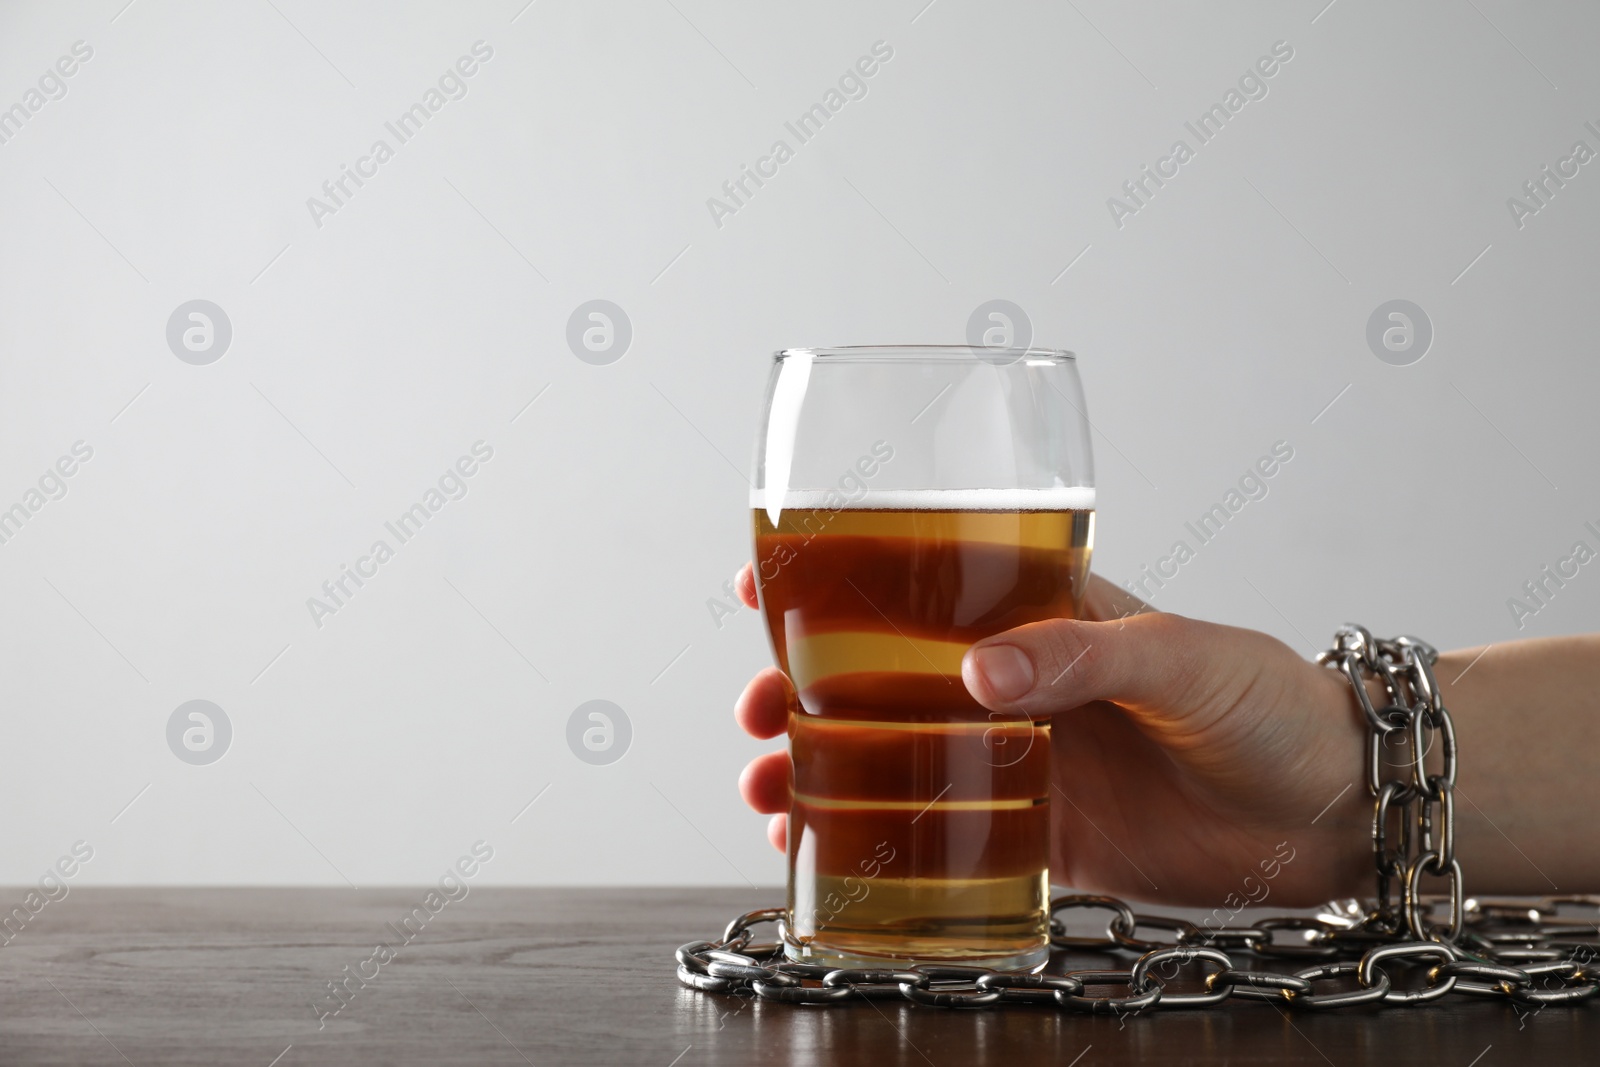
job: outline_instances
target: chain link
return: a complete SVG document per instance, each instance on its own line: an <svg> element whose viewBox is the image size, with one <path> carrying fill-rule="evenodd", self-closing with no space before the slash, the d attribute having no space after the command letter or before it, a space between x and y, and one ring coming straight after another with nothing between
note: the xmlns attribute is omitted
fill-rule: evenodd
<svg viewBox="0 0 1600 1067"><path fill-rule="evenodd" d="M1058 950L1140 954L1129 969L1096 969L1047 974L928 964L900 968L839 968L784 960L781 907L752 911L731 921L719 942L692 941L676 950L678 979L691 989L791 1003L830 1004L854 998L896 998L943 1008L976 1008L1002 1004L1043 1004L1067 1011L1128 1016L1147 1010L1211 1007L1230 1000L1265 1000L1308 1011L1360 1005L1418 1005L1452 994L1503 999L1530 1010L1582 1001L1600 993L1600 939L1600 922L1600 897L1560 897L1534 901L1477 901L1464 896L1462 869L1455 855L1456 737L1432 670L1438 652L1416 638L1376 639L1361 626L1345 625L1317 661L1345 675L1368 725L1366 785L1373 802L1372 832L1376 895L1371 901L1332 901L1315 917L1271 916L1239 929L1204 930L1183 918L1140 914L1114 896L1073 894L1051 900L1051 944ZM1058 913L1095 908L1111 912L1103 938L1068 936ZM1237 968L1229 951L1266 959L1301 959L1313 965L1291 973ZM771 922L781 927L776 942L755 944L752 929ZM1184 969L1203 968L1188 991L1167 991ZM1422 876L1448 879L1448 895L1426 896ZM1375 706L1365 684L1372 678L1381 683L1386 703ZM1144 930L1170 931L1171 943L1141 939ZM1584 918L1560 914L1563 906L1589 908ZM1394 742L1405 755L1399 763L1384 759ZM1438 771L1430 774L1426 763L1436 740ZM1394 983L1402 968L1412 972L1404 989ZM1317 992L1314 982L1346 986Z"/></svg>

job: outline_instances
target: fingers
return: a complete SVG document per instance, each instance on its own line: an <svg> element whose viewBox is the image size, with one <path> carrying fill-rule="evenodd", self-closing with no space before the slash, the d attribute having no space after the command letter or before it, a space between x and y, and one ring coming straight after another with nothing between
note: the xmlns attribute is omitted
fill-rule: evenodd
<svg viewBox="0 0 1600 1067"><path fill-rule="evenodd" d="M1069 710L1096 700L1109 700L1130 710L1148 710L1165 719L1178 718L1200 707L1213 707L1218 690L1248 685L1268 651L1263 641L1302 661L1273 639L1248 631L1205 623L1170 614L1154 612L1106 622L1052 620L1019 627L974 645L963 658L963 678L973 697L988 708L1045 712Z"/></svg>
<svg viewBox="0 0 1600 1067"><path fill-rule="evenodd" d="M788 725L788 716L794 695L787 677L776 667L764 669L755 675L736 702L734 713L737 722L749 734L758 739L768 739L785 733Z"/></svg>
<svg viewBox="0 0 1600 1067"><path fill-rule="evenodd" d="M747 765L739 778L739 790L744 801L756 812L766 814L786 812L790 805L790 784L791 774L788 752L779 750L758 756Z"/></svg>
<svg viewBox="0 0 1600 1067"><path fill-rule="evenodd" d="M768 840L780 852L786 851L786 813L790 804L791 769L787 751L778 751L759 756L748 764L740 778L739 785L741 796L755 811L772 815L768 825ZM778 668L766 668L753 678L736 702L734 715L741 728L757 739L767 739L785 734L794 694L787 678ZM750 607L756 606L753 572L747 564L735 579L740 597Z"/></svg>
<svg viewBox="0 0 1600 1067"><path fill-rule="evenodd" d="M779 852L786 852L786 830L787 816L783 814L772 815L768 825L768 840Z"/></svg>
<svg viewBox="0 0 1600 1067"><path fill-rule="evenodd" d="M735 584L738 596L745 606L753 609L759 607L757 597L753 567L752 563L746 563L740 570L735 579Z"/></svg>
<svg viewBox="0 0 1600 1067"><path fill-rule="evenodd" d="M780 852L786 851L787 811L790 805L791 785L791 766L786 750L762 755L751 761L741 775L739 785L741 795L747 804L758 813L771 814L767 830L768 841Z"/></svg>

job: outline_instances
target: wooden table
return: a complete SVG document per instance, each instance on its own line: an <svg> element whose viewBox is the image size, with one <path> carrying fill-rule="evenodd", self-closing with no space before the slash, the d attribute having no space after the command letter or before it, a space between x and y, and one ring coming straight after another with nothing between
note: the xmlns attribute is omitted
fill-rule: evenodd
<svg viewBox="0 0 1600 1067"><path fill-rule="evenodd" d="M1426 1009L1290 1014L1261 1002L1117 1020L1032 1008L955 1012L892 1002L860 1002L824 1009L759 1003L686 991L673 979L670 953L679 944L718 931L733 914L777 902L780 891L677 889L471 889L469 897L446 905L406 944L390 927L423 901L424 890L72 888L68 897L47 905L0 950L0 1064L272 1065L335 1064L642 1064L650 1067L770 1064L964 1065L973 1063L1099 1065L1131 1063L1400 1063L1480 1067L1594 1058L1600 1035L1595 1008L1551 1009L1522 1020L1510 1005L1453 997ZM326 983L346 976L346 966L375 976L320 1022L316 1002L335 1007ZM397 947L393 960L369 964L379 940ZM0 901L20 901L26 890L0 890Z"/></svg>

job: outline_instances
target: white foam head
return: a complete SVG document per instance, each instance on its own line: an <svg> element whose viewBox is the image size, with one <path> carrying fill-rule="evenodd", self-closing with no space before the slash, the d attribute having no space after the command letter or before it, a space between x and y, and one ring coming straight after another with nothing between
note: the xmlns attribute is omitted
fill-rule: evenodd
<svg viewBox="0 0 1600 1067"><path fill-rule="evenodd" d="M1089 510L1095 508L1095 490L1092 486L1041 488L978 488L913 490L893 489L868 489L851 496L839 489L789 489L769 498L765 489L752 489L750 497L751 509L768 511L798 509L853 510L1037 511Z"/></svg>

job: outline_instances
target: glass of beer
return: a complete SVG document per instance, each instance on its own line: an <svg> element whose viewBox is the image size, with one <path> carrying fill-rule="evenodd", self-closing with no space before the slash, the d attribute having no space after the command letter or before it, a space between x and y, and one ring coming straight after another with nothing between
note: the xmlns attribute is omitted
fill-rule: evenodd
<svg viewBox="0 0 1600 1067"><path fill-rule="evenodd" d="M757 589L776 660L797 691L787 727L793 774L788 824L788 896L783 938L788 959L839 966L934 963L1037 969L1049 955L1050 721L987 711L970 696L961 680L961 659L971 643L1025 623L1080 614L1088 574L1095 519L1089 425L1074 356L1063 351L952 346L896 346L783 350L775 355L757 449L752 501Z"/></svg>

